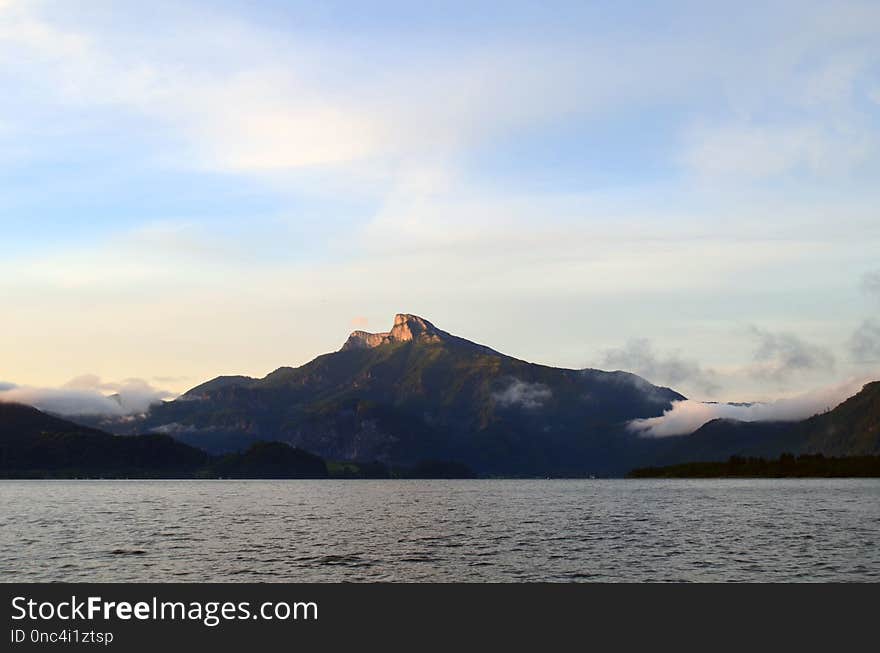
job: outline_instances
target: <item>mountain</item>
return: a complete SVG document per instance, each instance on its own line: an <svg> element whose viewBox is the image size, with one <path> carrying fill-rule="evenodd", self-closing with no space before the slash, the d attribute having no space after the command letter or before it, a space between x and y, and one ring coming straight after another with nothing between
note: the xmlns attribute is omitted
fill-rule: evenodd
<svg viewBox="0 0 880 653"><path fill-rule="evenodd" d="M864 386L860 392L829 411L799 422L747 422L729 419L717 419L709 422L690 435L659 439L655 444L655 450L649 457L652 465L668 465L688 462L725 460L731 456L744 457L773 458L783 453L843 457L880 455L880 382L873 382Z"/></svg>
<svg viewBox="0 0 880 653"><path fill-rule="evenodd" d="M804 442L801 450L805 453L819 453L835 456L876 455L880 454L880 382L873 382L864 386L860 392L828 412L814 417L800 424L797 431L802 434Z"/></svg>
<svg viewBox="0 0 880 653"><path fill-rule="evenodd" d="M785 452L801 451L803 437L793 427L793 423L777 422L745 422L729 419L714 419L691 434L671 437L653 438L642 446L651 451L645 455L650 465L667 465L690 462L727 460L730 456L745 456L771 458Z"/></svg>
<svg viewBox="0 0 880 653"><path fill-rule="evenodd" d="M632 419L658 416L684 396L628 373L556 368L525 362L441 330L422 317L398 313L390 331L382 333L353 332L338 351L323 355L298 368L282 367L262 379L220 377L192 389L177 400L153 407L145 418L130 428L168 434L182 441L216 452L241 450L259 439L285 442L332 460L379 461L392 466L412 466L430 460L461 462L479 473L505 475L624 473L639 449L625 426Z"/></svg>
<svg viewBox="0 0 880 653"><path fill-rule="evenodd" d="M219 459L203 451L180 442L167 435L156 434L124 437L107 433L50 416L28 406L0 403L0 478L69 478L73 477L140 478L242 477L253 478L320 478L328 476L326 465L320 458L282 444L254 443L248 451Z"/></svg>
<svg viewBox="0 0 880 653"><path fill-rule="evenodd" d="M176 441L168 436L156 434L134 437L120 437L50 416L28 406L0 403L0 475L24 477L111 476L189 476L197 469L207 464L209 456L204 452Z"/></svg>
<svg viewBox="0 0 880 653"><path fill-rule="evenodd" d="M180 400L200 399L212 392L226 387L246 385L257 380L250 377L244 376L221 376L199 385L189 390L180 397Z"/></svg>
<svg viewBox="0 0 880 653"><path fill-rule="evenodd" d="M335 477L465 476L478 475L516 476L621 475L637 467L726 460L732 456L771 459L785 452L797 455L862 456L880 455L880 382L871 383L834 409L798 423L713 420L690 435L659 438L637 437L626 426L633 419L659 416L684 396L628 373L555 368L526 362L443 331L421 317L400 313L387 333L352 332L339 351L321 356L298 368L282 367L262 379L239 376L219 377L193 388L175 401L153 407L145 417L114 423L118 435L53 417L26 406L0 403L0 476L261 477L282 478L327 477L329 460Z"/></svg>
<svg viewBox="0 0 880 653"><path fill-rule="evenodd" d="M97 430L79 425L44 413L32 407L19 404L0 402L0 449L5 455L13 448L17 448L25 445L37 438L53 435L92 437L106 435Z"/></svg>

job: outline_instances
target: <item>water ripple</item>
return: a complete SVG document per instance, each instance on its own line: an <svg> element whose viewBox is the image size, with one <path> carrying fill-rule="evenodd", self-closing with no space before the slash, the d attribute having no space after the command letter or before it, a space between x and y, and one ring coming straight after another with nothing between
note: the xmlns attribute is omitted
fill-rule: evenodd
<svg viewBox="0 0 880 653"><path fill-rule="evenodd" d="M880 569L880 480L586 481L252 481L0 481L0 581L97 581L118 582L194 580L219 582L522 581L584 582L605 581L800 581L878 581Z"/></svg>

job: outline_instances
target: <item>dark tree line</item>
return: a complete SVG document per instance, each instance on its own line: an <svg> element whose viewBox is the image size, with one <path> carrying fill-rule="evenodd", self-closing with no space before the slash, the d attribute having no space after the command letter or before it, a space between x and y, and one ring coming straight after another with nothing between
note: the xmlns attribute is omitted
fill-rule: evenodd
<svg viewBox="0 0 880 653"><path fill-rule="evenodd" d="M880 477L880 456L827 457L821 454L805 454L797 456L790 453L785 453L776 459L767 459L756 457L731 456L726 462L693 462L660 467L646 467L633 470L627 477L634 478L805 478Z"/></svg>

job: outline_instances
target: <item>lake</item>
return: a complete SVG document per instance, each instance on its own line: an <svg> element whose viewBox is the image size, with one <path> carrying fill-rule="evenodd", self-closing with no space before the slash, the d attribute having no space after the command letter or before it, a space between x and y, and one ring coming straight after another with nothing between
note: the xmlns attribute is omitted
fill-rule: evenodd
<svg viewBox="0 0 880 653"><path fill-rule="evenodd" d="M0 581L189 582L551 581L880 581L880 479L760 480L482 480L448 481L401 480L319 481L0 481Z"/></svg>

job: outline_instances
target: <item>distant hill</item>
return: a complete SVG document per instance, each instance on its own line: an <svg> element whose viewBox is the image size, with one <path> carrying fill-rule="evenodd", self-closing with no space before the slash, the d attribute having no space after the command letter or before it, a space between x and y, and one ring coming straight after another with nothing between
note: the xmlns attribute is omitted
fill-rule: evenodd
<svg viewBox="0 0 880 653"><path fill-rule="evenodd" d="M194 470L207 464L209 458L207 454L177 441L167 436L155 434L136 437L121 437L77 425L45 414L33 408L21 405L0 403L0 473L21 476L50 476L91 475L114 476L137 475L191 475Z"/></svg>
<svg viewBox="0 0 880 653"><path fill-rule="evenodd" d="M250 377L237 375L238 376L221 376L199 385L191 389L182 395L178 400L184 400L200 399L206 397L212 392L231 386L243 386L257 380Z"/></svg>
<svg viewBox="0 0 880 653"><path fill-rule="evenodd" d="M880 455L880 382L873 382L868 384L857 394L830 411L807 420L798 426L797 432L801 434L804 441L800 450L806 453L820 453L833 456Z"/></svg>
<svg viewBox="0 0 880 653"><path fill-rule="evenodd" d="M821 454L825 456L861 456L880 455L880 382L873 382L864 386L860 392L829 411L799 422L748 422L726 419L712 420L690 435L673 438L662 438L651 464L669 464L681 462L726 460L729 456L762 457L774 457L784 452L799 454Z"/></svg>
<svg viewBox="0 0 880 653"><path fill-rule="evenodd" d="M22 444L35 437L45 434L59 433L78 434L89 436L104 435L98 430L82 426L66 420L48 415L32 407L14 403L6 403L0 402L0 446L7 447Z"/></svg>
<svg viewBox="0 0 880 653"><path fill-rule="evenodd" d="M0 403L0 478L73 478L77 477L122 478L208 478L221 476L291 478L318 478L327 476L326 464L319 458L281 444L270 446L267 457L264 445L254 444L251 451L219 459L203 451L180 442L167 435L116 436L47 415L31 407L15 404Z"/></svg>
<svg viewBox="0 0 880 653"><path fill-rule="evenodd" d="M242 453L229 454L216 461L212 466L213 474L223 478L241 478L252 479L265 478L274 479L297 478L323 478L328 476L327 466L321 458L310 453L276 442L258 442Z"/></svg>
<svg viewBox="0 0 880 653"><path fill-rule="evenodd" d="M803 436L796 431L793 423L779 422L745 422L729 419L715 419L704 425L692 434L649 439L642 444L646 450L643 465L666 465L685 462L725 460L732 456L739 456L773 458L784 452L801 452Z"/></svg>
<svg viewBox="0 0 880 653"><path fill-rule="evenodd" d="M282 441L332 460L374 460L397 466L412 466L426 460L457 461L480 473L506 475L621 473L627 470L636 438L625 429L631 419L659 416L683 395L628 373L554 368L522 361L444 331L419 316L398 313L390 332L374 334L356 330L338 352L323 355L298 368L283 367L259 380L242 377L222 377L198 386L176 401L153 407L145 419L129 428L170 434L182 441L216 452L244 449L258 439Z"/></svg>

